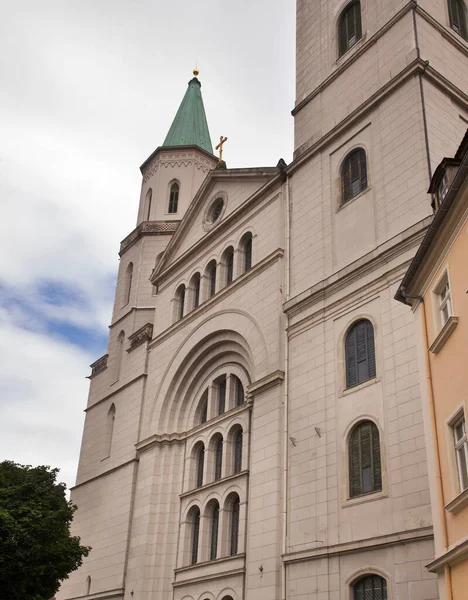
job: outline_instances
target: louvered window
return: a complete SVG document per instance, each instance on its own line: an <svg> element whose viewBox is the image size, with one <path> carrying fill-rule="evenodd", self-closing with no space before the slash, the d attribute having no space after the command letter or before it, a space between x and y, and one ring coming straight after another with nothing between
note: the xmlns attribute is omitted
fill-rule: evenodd
<svg viewBox="0 0 468 600"><path fill-rule="evenodd" d="M178 212L178 207L179 189L179 184L175 183L173 183L170 190L170 196L169 200L168 213L173 214Z"/></svg>
<svg viewBox="0 0 468 600"><path fill-rule="evenodd" d="M239 523L240 511L240 505L239 498L236 498L232 505L231 524L230 549L230 555L236 555L238 552Z"/></svg>
<svg viewBox="0 0 468 600"><path fill-rule="evenodd" d="M379 432L376 425L370 421L365 421L358 425L352 434L349 444L349 461L350 497L354 497L382 490L382 481Z"/></svg>
<svg viewBox="0 0 468 600"><path fill-rule="evenodd" d="M353 589L353 600L387 600L387 584L386 580L379 576L375 575L367 575L354 584Z"/></svg>
<svg viewBox="0 0 468 600"><path fill-rule="evenodd" d="M219 506L217 502L213 508L211 520L211 529L210 552L210 560L215 560L217 557L218 537L219 519Z"/></svg>
<svg viewBox="0 0 468 600"><path fill-rule="evenodd" d="M349 388L376 377L376 372L374 334L373 326L369 320L361 320L354 324L346 337L345 346L346 378L346 387Z"/></svg>
<svg viewBox="0 0 468 600"><path fill-rule="evenodd" d="M217 481L221 479L222 475L222 467L223 445L223 439L221 438L216 442L215 449L215 469L214 480Z"/></svg>
<svg viewBox="0 0 468 600"><path fill-rule="evenodd" d="M342 186L342 205L366 189L368 184L367 179L367 173L366 154L363 148L358 148L349 154L344 161L341 174Z"/></svg>
<svg viewBox="0 0 468 600"><path fill-rule="evenodd" d="M361 13L361 6L359 1L356 1L349 4L341 15L338 28L339 32L339 56L341 56L357 42L362 36Z"/></svg>
<svg viewBox="0 0 468 600"><path fill-rule="evenodd" d="M455 31L465 39L468 39L467 10L463 0L448 0L450 23L451 28Z"/></svg>
<svg viewBox="0 0 468 600"><path fill-rule="evenodd" d="M239 473L242 469L242 460L243 438L243 431L239 430L236 434L234 440L234 473Z"/></svg>
<svg viewBox="0 0 468 600"><path fill-rule="evenodd" d="M200 529L200 513L199 509L196 509L192 517L192 537L191 560L191 564L196 564L198 560L199 533Z"/></svg>
<svg viewBox="0 0 468 600"><path fill-rule="evenodd" d="M204 465L204 461L205 451L203 445L199 450L197 456L197 487L201 487L203 485Z"/></svg>

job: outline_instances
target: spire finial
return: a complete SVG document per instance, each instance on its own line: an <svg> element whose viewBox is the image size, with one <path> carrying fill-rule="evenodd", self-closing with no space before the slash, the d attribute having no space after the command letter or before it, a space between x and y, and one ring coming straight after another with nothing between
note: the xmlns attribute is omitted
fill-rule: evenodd
<svg viewBox="0 0 468 600"><path fill-rule="evenodd" d="M193 70L193 74L196 78L199 74L199 71L197 67Z"/></svg>

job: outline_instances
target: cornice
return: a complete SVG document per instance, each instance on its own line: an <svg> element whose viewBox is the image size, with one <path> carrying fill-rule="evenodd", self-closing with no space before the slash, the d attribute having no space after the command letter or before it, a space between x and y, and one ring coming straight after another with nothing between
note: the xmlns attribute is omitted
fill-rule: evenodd
<svg viewBox="0 0 468 600"><path fill-rule="evenodd" d="M195 309L160 333L150 343L149 348L152 348L160 343L165 339L176 331L184 327L217 304L224 298L232 293L239 287L254 277L284 255L284 250L279 248L271 253L248 271L244 273L227 286L218 291L210 298L206 300Z"/></svg>
<svg viewBox="0 0 468 600"><path fill-rule="evenodd" d="M229 483L234 480L244 478L249 475L249 470L244 470L239 472L208 483L202 486L200 486L179 494L179 498L184 498L192 496L196 497L199 493L209 489L218 487L220 484L224 484Z"/></svg>
<svg viewBox="0 0 468 600"><path fill-rule="evenodd" d="M106 370L108 365L107 364L109 354L105 354L105 355L101 357L91 364L90 367L92 370L91 375L86 378L91 379L93 378L97 375Z"/></svg>
<svg viewBox="0 0 468 600"><path fill-rule="evenodd" d="M381 267L386 265L393 259L409 249L418 246L433 218L428 217L396 236L400 241L393 238L379 247L348 265L344 268L318 283L285 303L283 307L285 313L292 317L302 312L309 307L328 298ZM388 278L388 272L383 276ZM403 268L398 265L397 270ZM382 246L387 247L382 250Z"/></svg>
<svg viewBox="0 0 468 600"><path fill-rule="evenodd" d="M467 539L449 550L439 557L427 565L425 566L430 572L435 573L442 570L446 565L453 565L462 560L466 559L468 556L468 539Z"/></svg>
<svg viewBox="0 0 468 600"><path fill-rule="evenodd" d="M153 323L147 323L131 335L128 338L130 342L130 348L126 351L131 353L131 351L145 342L149 342L152 338L153 328Z"/></svg>
<svg viewBox="0 0 468 600"><path fill-rule="evenodd" d="M271 388L281 384L283 382L285 375L284 371L277 370L270 374L269 374L255 382L252 382L247 388L249 394L253 397L262 393L270 389Z"/></svg>
<svg viewBox="0 0 468 600"><path fill-rule="evenodd" d="M283 561L286 563L294 563L319 559L325 557L336 556L358 552L375 550L381 548L386 548L402 544L415 543L434 539L432 526L423 528L405 531L348 542L315 548L308 548L303 550L290 552L283 555ZM316 539L315 543L323 543Z"/></svg>
<svg viewBox="0 0 468 600"><path fill-rule="evenodd" d="M191 585L200 582L206 582L233 576L245 574L245 567L206 574L195 577L172 582L173 588ZM225 557L210 561L206 561L185 567L178 568L174 570L175 575L187 573L203 570L203 567L214 567L219 564L225 562L239 562L239 560L245 562L246 554L237 554L237 555Z"/></svg>
<svg viewBox="0 0 468 600"><path fill-rule="evenodd" d="M120 247L119 256L122 256L125 252L127 250L142 237L150 235L152 236L159 235L173 235L177 229L181 221L145 221L141 223L121 242Z"/></svg>
<svg viewBox="0 0 468 600"><path fill-rule="evenodd" d="M140 167L145 182L148 177L145 178L146 174L154 168L159 163L163 161L186 160L197 160L203 166L210 165L209 171L216 167L218 160L215 156L203 149L197 146L160 146L148 157Z"/></svg>

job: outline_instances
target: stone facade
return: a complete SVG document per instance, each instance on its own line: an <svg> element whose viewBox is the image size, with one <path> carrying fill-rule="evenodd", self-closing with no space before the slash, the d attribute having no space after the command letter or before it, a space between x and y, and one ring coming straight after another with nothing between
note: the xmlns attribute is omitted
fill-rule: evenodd
<svg viewBox="0 0 468 600"><path fill-rule="evenodd" d="M216 161L195 148L161 148L142 166L143 180L138 222L181 221L172 231L159 225L139 230L122 249L114 312L110 330L107 364L92 375L77 483L71 495L79 508L72 528L93 550L80 569L64 583L58 597L194 600L354 600L354 585L367 575L384 582L389 600L437 600L437 577L425 569L434 552L414 315L392 297L433 216L427 189L433 167L459 143L468 113L467 43L450 29L445 1L361 0L362 37L340 58L336 30L346 2L297 0L297 92L294 161L285 169L215 169ZM350 494L349 447L357 424L373 422L379 441L381 483L370 493ZM345 346L353 324L364 320L372 325L375 348L375 373L359 385L347 386ZM342 180L346 158L357 148L366 151L367 184L347 202L342 202ZM177 216L166 214L170 182L180 182L180 210ZM242 464L234 469L235 436L242 430ZM219 218L213 222L213 202L220 197L224 203ZM197 480L201 447L205 471ZM235 553L232 544L234 513L237 527ZM149 186L153 192L151 212L146 205ZM214 512L218 533L213 557ZM238 403L238 382L242 385L243 401ZM193 561L194 530L198 552ZM213 260L218 266L213 284Z"/></svg>

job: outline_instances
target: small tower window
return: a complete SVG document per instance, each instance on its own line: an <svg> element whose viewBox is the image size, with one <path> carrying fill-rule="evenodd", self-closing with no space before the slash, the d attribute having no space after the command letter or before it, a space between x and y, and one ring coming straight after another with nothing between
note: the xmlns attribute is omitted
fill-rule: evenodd
<svg viewBox="0 0 468 600"><path fill-rule="evenodd" d="M180 187L178 183L173 183L170 189L170 193L168 211L169 214L173 214L178 212L178 205L179 193Z"/></svg>
<svg viewBox="0 0 468 600"><path fill-rule="evenodd" d="M192 278L192 282L191 287L192 288L193 308L195 309L199 306L200 302L200 290L201 280L200 273L196 273Z"/></svg>
<svg viewBox="0 0 468 600"><path fill-rule="evenodd" d="M152 201L152 189L150 188L147 193L146 198L146 220L150 220L151 209Z"/></svg>
<svg viewBox="0 0 468 600"><path fill-rule="evenodd" d="M133 264L134 263L130 262L127 267L125 274L125 282L124 299L123 306L127 305L130 301L131 290L132 286L133 272Z"/></svg>
<svg viewBox="0 0 468 600"><path fill-rule="evenodd" d="M357 581L353 586L353 600L387 600L387 581L378 575L366 575Z"/></svg>
<svg viewBox="0 0 468 600"><path fill-rule="evenodd" d="M248 232L242 239L241 244L241 248L243 256L243 272L246 272L250 270L252 266L252 233Z"/></svg>
<svg viewBox="0 0 468 600"><path fill-rule="evenodd" d="M361 13L361 8L360 1L354 1L347 6L343 12L339 20L338 31L339 29L339 55L340 57L355 44L362 36Z"/></svg>
<svg viewBox="0 0 468 600"><path fill-rule="evenodd" d="M175 308L176 313L175 320L179 320L183 318L184 314L185 306L185 301L186 289L184 284L181 284L176 291L175 300L176 305Z"/></svg>
<svg viewBox="0 0 468 600"><path fill-rule="evenodd" d="M352 151L344 160L341 173L342 189L342 204L343 204L350 200L361 192L366 189L368 184L367 179L367 173L366 154L363 148L359 148Z"/></svg>
<svg viewBox="0 0 468 600"><path fill-rule="evenodd" d="M115 381L119 380L121 371L123 356L125 338L125 334L122 330L119 335L117 339L116 349L115 372Z"/></svg>
<svg viewBox="0 0 468 600"><path fill-rule="evenodd" d="M455 31L466 40L468 40L468 25L467 10L463 0L448 0L450 23L451 28Z"/></svg>
<svg viewBox="0 0 468 600"><path fill-rule="evenodd" d="M208 406L208 392L206 389L202 396L200 404L201 405L200 416L200 424L203 424L207 422Z"/></svg>
<svg viewBox="0 0 468 600"><path fill-rule="evenodd" d="M208 297L212 297L216 292L216 283L217 265L215 260L211 260L206 269L206 274L208 282Z"/></svg>
<svg viewBox="0 0 468 600"><path fill-rule="evenodd" d="M234 263L234 249L230 246L224 253L223 259L224 257L225 273L225 281L226 285L230 285L233 281Z"/></svg>
<svg viewBox="0 0 468 600"><path fill-rule="evenodd" d="M115 404L112 404L108 411L106 423L106 434L104 458L108 457L111 453L114 428L116 415L116 411Z"/></svg>
<svg viewBox="0 0 468 600"><path fill-rule="evenodd" d="M370 421L364 421L356 427L351 436L349 446L350 498L382 490L382 482L381 465L379 433L376 425Z"/></svg>

